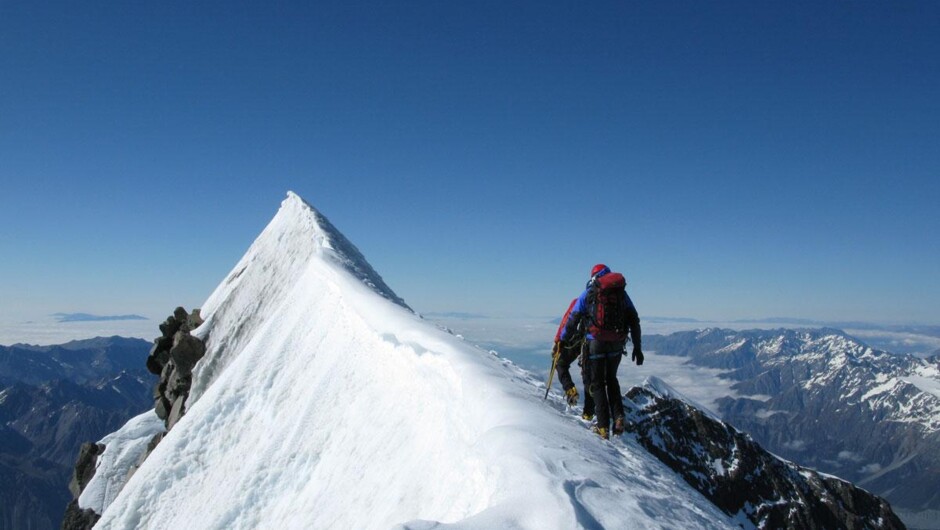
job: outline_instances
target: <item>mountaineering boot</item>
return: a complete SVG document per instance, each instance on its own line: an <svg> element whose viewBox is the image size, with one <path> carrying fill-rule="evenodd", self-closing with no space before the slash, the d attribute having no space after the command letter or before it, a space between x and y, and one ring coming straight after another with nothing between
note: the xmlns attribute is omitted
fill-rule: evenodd
<svg viewBox="0 0 940 530"><path fill-rule="evenodd" d="M602 438L608 441L609 437L608 429L604 427L599 427L595 426L591 431L597 434Z"/></svg>
<svg viewBox="0 0 940 530"><path fill-rule="evenodd" d="M566 394L567 404L572 407L577 405L579 397L576 387L573 386L567 390L566 389Z"/></svg>
<svg viewBox="0 0 940 530"><path fill-rule="evenodd" d="M587 412L583 412L581 416L583 420L587 421L591 421L593 419L594 415L593 413Z"/></svg>
<svg viewBox="0 0 940 530"><path fill-rule="evenodd" d="M622 435L625 429L624 419L623 417L619 417L615 419L612 431L614 435Z"/></svg>

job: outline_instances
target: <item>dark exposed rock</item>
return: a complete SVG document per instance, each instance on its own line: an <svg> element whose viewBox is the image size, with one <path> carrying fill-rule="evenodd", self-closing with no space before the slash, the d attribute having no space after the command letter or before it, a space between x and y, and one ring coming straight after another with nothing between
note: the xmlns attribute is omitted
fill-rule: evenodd
<svg viewBox="0 0 940 530"><path fill-rule="evenodd" d="M160 374L160 380L164 387L166 386L166 383L169 377L175 369L175 366L171 358L163 367Z"/></svg>
<svg viewBox="0 0 940 530"><path fill-rule="evenodd" d="M169 352L173 343L172 336L163 336L154 340L154 345L151 350L147 360L147 367L150 372L158 376L169 359Z"/></svg>
<svg viewBox="0 0 940 530"><path fill-rule="evenodd" d="M202 341L186 332L182 330L177 332L174 337L173 346L169 353L176 366L176 370L185 375L189 375L198 360L200 360L206 351L205 345Z"/></svg>
<svg viewBox="0 0 940 530"><path fill-rule="evenodd" d="M146 456L150 454L162 440L165 436L166 432L155 434L148 444L147 449L144 456L141 460L141 464L146 457Z"/></svg>
<svg viewBox="0 0 940 530"><path fill-rule="evenodd" d="M189 315L185 308L181 307L177 307L174 311L173 316L178 324L181 325L188 321Z"/></svg>
<svg viewBox="0 0 940 530"><path fill-rule="evenodd" d="M156 413L159 418L165 420L168 418L170 411L172 407L172 403L163 396L157 397L155 401L155 406L154 408Z"/></svg>
<svg viewBox="0 0 940 530"><path fill-rule="evenodd" d="M205 355L206 347L203 341L191 335L190 331L203 322L198 309L189 315L183 307L177 307L174 312L161 327L162 337L157 339L148 361L161 364L160 381L155 390L155 409L158 416L164 420L168 430L185 414L185 403L192 385L192 371L198 361Z"/></svg>
<svg viewBox="0 0 940 530"><path fill-rule="evenodd" d="M69 484L69 488L74 497L77 499L95 473L97 458L105 449L105 445L86 442L82 444L74 470L72 478Z"/></svg>
<svg viewBox="0 0 940 530"><path fill-rule="evenodd" d="M627 394L624 403L628 418L627 430L636 436L637 441L730 516L745 517L758 528L847 529L905 528L886 501L841 479L821 474L780 459L767 452L750 437L690 404L659 380L652 378L644 387L634 387Z"/></svg>
<svg viewBox="0 0 940 530"><path fill-rule="evenodd" d="M160 324L159 328L164 337L172 337L179 329L182 323L173 316L169 316L164 323Z"/></svg>
<svg viewBox="0 0 940 530"><path fill-rule="evenodd" d="M152 396L154 399L158 398L162 396L166 388L166 383L162 381L158 381L153 387L153 391Z"/></svg>
<svg viewBox="0 0 940 530"><path fill-rule="evenodd" d="M67 506L61 528L65 530L90 530L96 523L101 516L90 509L81 509L78 504L78 499L86 486L94 475L96 466L97 458L105 449L104 444L84 443L81 448L69 487L74 498Z"/></svg>
<svg viewBox="0 0 940 530"><path fill-rule="evenodd" d="M168 351L172 346L172 339L173 335L166 336L162 336L154 339L154 350L151 351L151 355L157 351Z"/></svg>
<svg viewBox="0 0 940 530"><path fill-rule="evenodd" d="M146 367L148 371L155 375L159 375L162 369L160 364L155 356L152 355L147 357L146 363Z"/></svg>
<svg viewBox="0 0 940 530"><path fill-rule="evenodd" d="M182 417L185 413L185 397L181 396L174 401L170 412L166 420L167 429L170 430Z"/></svg>
<svg viewBox="0 0 940 530"><path fill-rule="evenodd" d="M79 507L77 500L73 500L68 504L61 527L62 530L91 530L100 518L100 515L96 514L93 510L89 509L84 510Z"/></svg>
<svg viewBox="0 0 940 530"><path fill-rule="evenodd" d="M167 395L174 396L183 396L188 394L192 384L192 379L191 374L183 374L180 370L176 370L171 373L169 378L165 383L165 391Z"/></svg>
<svg viewBox="0 0 940 530"><path fill-rule="evenodd" d="M198 328L204 321L200 313L200 309L194 309L191 315L189 315L187 322L190 329L192 330Z"/></svg>

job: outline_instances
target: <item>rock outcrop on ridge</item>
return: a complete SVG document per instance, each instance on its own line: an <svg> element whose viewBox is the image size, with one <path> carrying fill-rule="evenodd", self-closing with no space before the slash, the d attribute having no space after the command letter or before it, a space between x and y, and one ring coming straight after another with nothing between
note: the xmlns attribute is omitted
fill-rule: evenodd
<svg viewBox="0 0 940 530"><path fill-rule="evenodd" d="M651 377L644 386L631 388L624 399L628 432L633 433L641 445L671 468L724 511L739 520L745 519L758 528L845 529L900 529L905 527L886 501L845 481L783 460L767 452L749 436L692 405L659 379Z"/></svg>
<svg viewBox="0 0 940 530"><path fill-rule="evenodd" d="M61 528L65 530L83 530L92 528L100 517L94 510L80 508L77 500L94 475L97 458L106 449L103 444L86 442L81 447L72 478L69 484L69 489L74 498L68 505Z"/></svg>
<svg viewBox="0 0 940 530"><path fill-rule="evenodd" d="M172 427L184 416L186 403L192 383L192 370L206 352L206 346L202 340L191 335L191 331L203 323L199 309L195 309L190 315L183 307L178 307L159 327L162 335L156 339L146 360L147 370L161 377L154 387L154 409L158 417L164 421L166 431L155 434L134 466L129 469L127 479L132 475ZM94 509L80 507L79 498L94 476L98 458L108 449L104 443L84 443L81 449L69 487L74 498L67 507L62 526L62 530L87 530L94 526L100 516Z"/></svg>
<svg viewBox="0 0 940 530"><path fill-rule="evenodd" d="M156 339L146 362L149 371L161 377L154 389L155 409L158 416L165 421L167 430L171 429L185 413L185 405L192 383L192 373L197 362L205 355L206 347L203 341L191 335L191 331L203 323L199 309L195 310L189 315L183 307L177 307L174 312L160 327L163 336Z"/></svg>

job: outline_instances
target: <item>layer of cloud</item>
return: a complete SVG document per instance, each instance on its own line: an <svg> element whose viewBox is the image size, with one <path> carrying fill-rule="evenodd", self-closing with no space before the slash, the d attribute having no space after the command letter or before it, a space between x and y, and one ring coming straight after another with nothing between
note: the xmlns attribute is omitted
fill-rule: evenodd
<svg viewBox="0 0 940 530"><path fill-rule="evenodd" d="M0 321L0 345L11 345L17 343L40 345L62 344L74 340L86 339L101 336L120 336L150 340L160 335L157 321L149 320L90 321L58 322L53 316L45 316L22 321Z"/></svg>

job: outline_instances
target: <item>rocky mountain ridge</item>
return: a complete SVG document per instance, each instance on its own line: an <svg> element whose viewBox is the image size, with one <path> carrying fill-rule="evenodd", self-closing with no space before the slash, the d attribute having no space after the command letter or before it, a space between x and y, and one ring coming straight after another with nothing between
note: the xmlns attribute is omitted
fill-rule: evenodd
<svg viewBox="0 0 940 530"><path fill-rule="evenodd" d="M767 452L749 436L696 407L659 379L652 377L642 386L630 388L624 399L628 430L641 445L685 478L687 482L746 527L748 522L756 528L849 529L896 529L905 527L886 501L843 480L783 460Z"/></svg>

